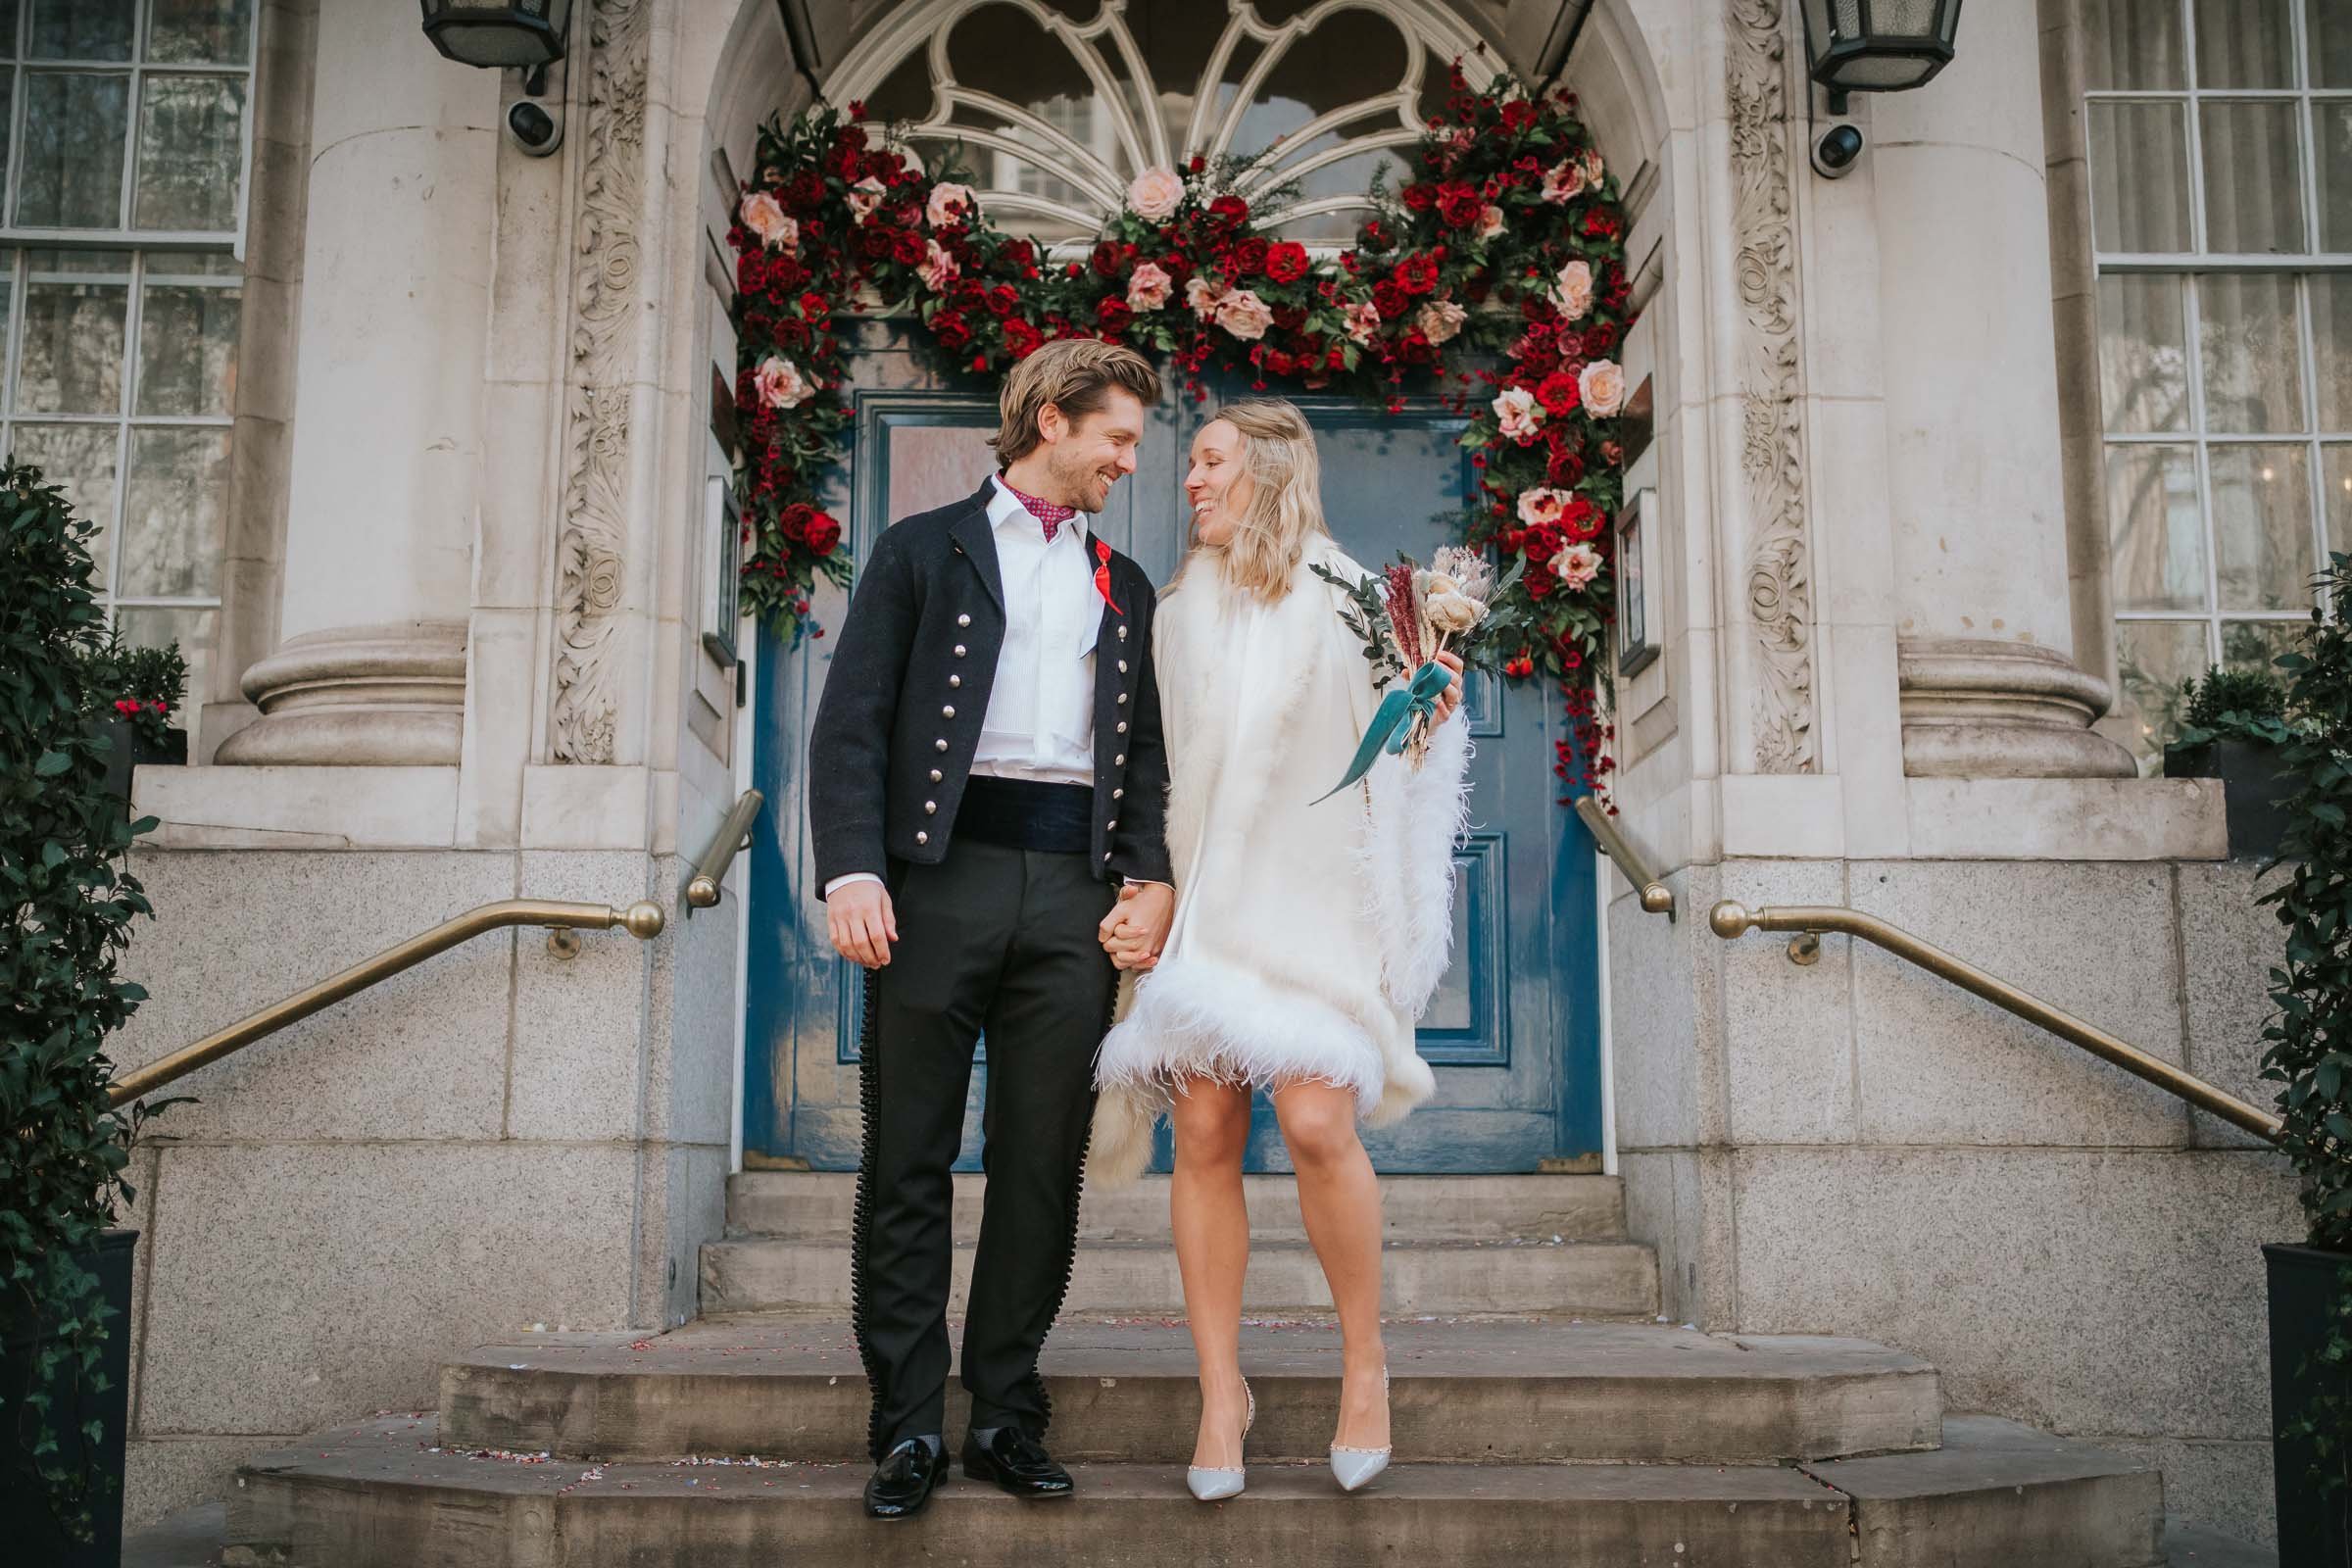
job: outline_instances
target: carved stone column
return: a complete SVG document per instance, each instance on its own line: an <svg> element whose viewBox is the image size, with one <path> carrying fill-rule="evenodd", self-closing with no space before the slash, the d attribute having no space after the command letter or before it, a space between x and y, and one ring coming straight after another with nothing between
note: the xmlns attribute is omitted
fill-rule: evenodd
<svg viewBox="0 0 2352 1568"><path fill-rule="evenodd" d="M1905 771L1914 776L2129 776L2134 768L2127 752L2086 727L2108 705L2107 687L2074 662L2035 4L2031 0L1980 0L1968 9L1955 62L1927 87L1869 100L1881 248L1881 296L1889 478L1899 601L1898 666Z"/></svg>
<svg viewBox="0 0 2352 1568"><path fill-rule="evenodd" d="M255 764L456 764L463 723L473 536L481 479L483 373L496 196L498 74L445 62L418 32L416 10L372 0L319 0L305 259L279 647L245 671L241 686L263 715L220 747L218 762Z"/></svg>

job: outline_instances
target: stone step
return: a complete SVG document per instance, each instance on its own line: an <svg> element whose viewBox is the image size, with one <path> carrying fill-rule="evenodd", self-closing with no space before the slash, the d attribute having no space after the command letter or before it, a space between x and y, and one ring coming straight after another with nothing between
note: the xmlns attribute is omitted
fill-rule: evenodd
<svg viewBox="0 0 2352 1568"><path fill-rule="evenodd" d="M845 1568L934 1560L981 1568L1137 1568L1441 1563L1459 1568L2010 1568L2020 1564L2145 1568L2160 1561L2161 1482L2155 1471L1997 1421L1950 1421L1941 1451L1853 1462L1848 1491L1833 1466L1398 1465L1363 1494L1342 1495L1320 1465L1255 1465L1242 1496L1212 1507L1192 1500L1175 1466L1075 1466L1076 1496L1053 1503L1024 1503L956 1476L917 1520L879 1526L858 1509L864 1465L581 1465L444 1448L431 1417L386 1417L321 1433L241 1469L227 1523L225 1560L308 1568L643 1568L656 1564L722 1568L791 1562Z"/></svg>
<svg viewBox="0 0 2352 1568"><path fill-rule="evenodd" d="M1396 1315L1550 1315L1595 1317L1647 1317L1655 1312L1658 1297L1654 1253L1644 1246L1623 1242L1542 1244L1416 1243L1391 1246L1384 1257L1384 1311ZM845 1315L850 1305L850 1249L847 1241L800 1241L755 1238L705 1245L701 1254L701 1309L706 1315L772 1311L828 1311ZM1063 1310L1073 1313L1157 1317L1182 1312L1182 1293L1174 1250L1165 1242L1097 1242L1079 1247ZM1254 1312L1329 1312L1332 1303L1319 1264L1305 1244L1253 1245L1244 1291L1245 1309ZM973 1248L961 1244L955 1249L950 1313L961 1314L967 1298Z"/></svg>
<svg viewBox="0 0 2352 1568"><path fill-rule="evenodd" d="M1937 1374L1918 1358L1866 1342L1799 1337L1721 1337L1656 1324L1483 1321L1388 1325L1394 1435L1400 1461L1747 1463L1936 1447L1941 1418ZM837 1320L748 1318L699 1322L654 1339L581 1334L486 1348L442 1369L442 1428L453 1445L625 1461L696 1453L852 1463L866 1457L868 1391L848 1323ZM1194 1349L1182 1324L1064 1321L1053 1333L1042 1360L1054 1408L1052 1448L1068 1459L1182 1465L1191 1455L1199 1413ZM1331 1438L1339 1398L1339 1334L1330 1324L1246 1325L1242 1359L1258 1404L1249 1451L1266 1459L1321 1457ZM947 1431L965 1427L963 1391L951 1379Z"/></svg>
<svg viewBox="0 0 2352 1568"><path fill-rule="evenodd" d="M1601 1175L1388 1176L1381 1183L1386 1230L1392 1240L1485 1241L1618 1240L1626 1236L1621 1179ZM729 1233L804 1240L846 1237L854 1208L855 1174L746 1171L729 1178L728 1206ZM1168 1178L1155 1175L1110 1191L1088 1190L1082 1206L1081 1239L1089 1241L1162 1241L1169 1235ZM1287 1175L1252 1175L1244 1181L1253 1239L1265 1242L1304 1241L1295 1179ZM976 1241L985 1177L960 1173L956 1179L955 1233L959 1244Z"/></svg>

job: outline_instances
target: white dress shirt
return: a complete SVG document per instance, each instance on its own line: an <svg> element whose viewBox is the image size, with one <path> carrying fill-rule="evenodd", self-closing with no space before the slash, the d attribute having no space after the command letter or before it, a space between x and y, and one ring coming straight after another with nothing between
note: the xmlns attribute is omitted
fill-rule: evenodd
<svg viewBox="0 0 2352 1568"><path fill-rule="evenodd" d="M1092 785L1095 774L1093 723L1096 645L1102 610L1086 552L1088 514L1077 514L1061 523L1049 543L1043 527L998 476L988 510L1004 593L1005 625L971 774L1061 784ZM882 880L872 872L854 872L829 881L825 895L858 880Z"/></svg>

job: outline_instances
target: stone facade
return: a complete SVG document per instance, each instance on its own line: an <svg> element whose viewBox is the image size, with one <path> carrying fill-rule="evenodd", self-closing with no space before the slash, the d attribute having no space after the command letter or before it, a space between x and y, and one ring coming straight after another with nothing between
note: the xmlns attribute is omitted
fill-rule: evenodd
<svg viewBox="0 0 2352 1568"><path fill-rule="evenodd" d="M454 912L501 898L655 899L674 912L658 942L603 933L562 958L531 929L474 942L198 1075L142 1152L132 1516L219 1493L237 1460L330 1420L429 1401L436 1359L523 1328L656 1328L694 1311L697 1247L718 1234L738 1110L739 905L683 917L677 889L746 777L730 679L702 653L700 491L711 364L732 365L712 246L760 119L796 110L884 7L767 0L580 0L557 157L526 159L494 129L514 81L439 61L405 11L367 0L281 0L265 11L262 136L279 194L253 210L253 344L279 334L270 402L239 415L240 496L214 758L139 777L138 804L164 824L137 859L160 911L131 957L154 996L118 1055L132 1066ZM1658 1246L1669 1312L1706 1328L1866 1336L1933 1359L1954 1402L2132 1447L2166 1466L2174 1508L2261 1535L2269 1526L2259 1244L2300 1232L2284 1167L2242 1137L1876 952L1831 938L1817 966L1791 967L1775 938L1720 942L1703 920L1712 902L1845 904L1883 915L2251 1099L2270 930L2246 871L2226 861L2215 787L2133 779L2122 751L2094 730L2114 660L2086 643L2083 527L2068 523L2083 443L2061 444L2061 415L2084 380L2047 303L2082 287L2044 172L2070 167L2045 134L2043 22L2031 0L1972 3L1957 63L1925 92L1854 103L1873 149L1845 180L1811 176L1801 33L1780 0L1600 0L1562 68L1630 197L1657 402L1656 662L1619 694L1624 823L1672 877L1681 918L1645 916L1620 887L1605 923L1614 1150L1636 1237ZM1549 73L1557 5L1481 0L1457 8L1522 73Z"/></svg>

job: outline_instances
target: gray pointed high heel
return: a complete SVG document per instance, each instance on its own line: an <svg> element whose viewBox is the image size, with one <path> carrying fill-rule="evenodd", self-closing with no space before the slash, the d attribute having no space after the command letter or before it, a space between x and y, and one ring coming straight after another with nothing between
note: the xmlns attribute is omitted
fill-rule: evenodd
<svg viewBox="0 0 2352 1568"><path fill-rule="evenodd" d="M1187 1487L1197 1499L1205 1502L1220 1501L1240 1494L1246 1487L1246 1466L1216 1467L1187 1466ZM1245 1441L1254 1421L1254 1398L1245 1377L1244 1387L1247 1405L1243 1437Z"/></svg>
<svg viewBox="0 0 2352 1568"><path fill-rule="evenodd" d="M1329 1463L1333 1476L1344 1492L1353 1493L1370 1482L1389 1466L1393 1453L1393 1445L1376 1448L1348 1447L1334 1443L1329 1449ZM1383 1367L1384 1403L1389 1396L1390 1380L1388 1369Z"/></svg>

